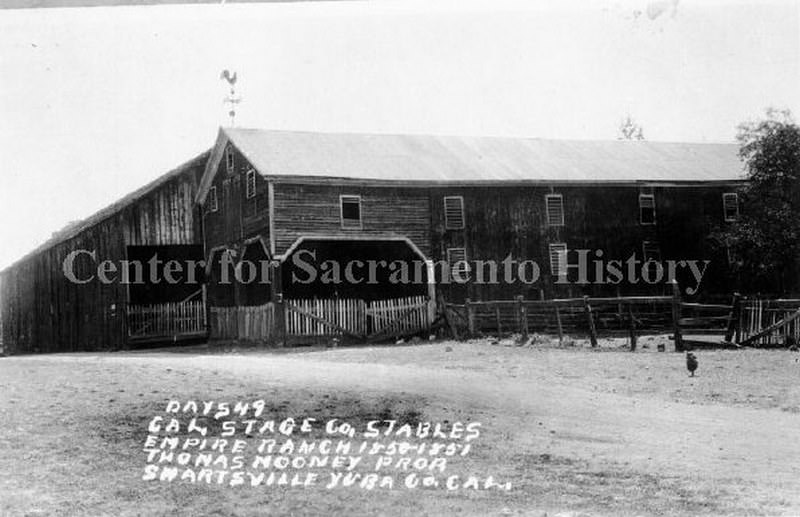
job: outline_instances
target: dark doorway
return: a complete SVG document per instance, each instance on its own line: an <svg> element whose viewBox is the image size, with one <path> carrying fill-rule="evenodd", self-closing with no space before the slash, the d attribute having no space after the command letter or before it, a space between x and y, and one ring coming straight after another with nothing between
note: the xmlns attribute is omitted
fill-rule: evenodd
<svg viewBox="0 0 800 517"><path fill-rule="evenodd" d="M204 279L203 247L199 245L161 245L157 246L127 246L129 289L129 303L133 305L143 305L180 302L186 300L201 290Z"/></svg>
<svg viewBox="0 0 800 517"><path fill-rule="evenodd" d="M424 259L410 247L407 242L400 240L308 240L302 242L284 262L281 269L283 294L287 298L349 298L370 301L428 294L427 271Z"/></svg>

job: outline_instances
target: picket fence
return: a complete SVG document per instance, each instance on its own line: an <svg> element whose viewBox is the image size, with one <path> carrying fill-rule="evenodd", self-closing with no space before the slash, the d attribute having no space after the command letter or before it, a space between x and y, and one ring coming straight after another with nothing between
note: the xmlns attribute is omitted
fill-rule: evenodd
<svg viewBox="0 0 800 517"><path fill-rule="evenodd" d="M216 307L210 307L210 321L209 338L214 339L226 339L250 341L271 341L275 336L275 306L272 302L258 306Z"/></svg>
<svg viewBox="0 0 800 517"><path fill-rule="evenodd" d="M205 304L201 299L193 301L145 305L131 305L127 307L127 313L128 335L132 340L197 335L203 335L206 331L206 319Z"/></svg>

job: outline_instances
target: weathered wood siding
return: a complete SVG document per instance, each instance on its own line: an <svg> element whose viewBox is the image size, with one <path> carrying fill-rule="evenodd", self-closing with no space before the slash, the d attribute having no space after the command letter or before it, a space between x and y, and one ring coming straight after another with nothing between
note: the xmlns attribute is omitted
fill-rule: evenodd
<svg viewBox="0 0 800 517"><path fill-rule="evenodd" d="M234 156L234 169L232 173L228 173L226 159L224 155L217 168L212 185L216 188L218 203L218 210L213 212L209 210L208 197L201 209L203 216L203 225L206 248L208 253L214 248L224 246L233 249L239 249L245 240L259 236L269 243L269 202L268 185L261 175L256 172L256 196L251 198L246 198L246 173L253 168L246 159L235 147L231 146Z"/></svg>
<svg viewBox="0 0 800 517"><path fill-rule="evenodd" d="M77 250L96 251L96 262L84 256L74 262L77 279L85 279L97 274L97 262L110 259L116 263L126 258L126 246L142 244L188 244L200 242L200 227L195 215L194 197L208 154L204 154L140 191L88 219L78 233L67 238L54 237L52 244L46 244L2 272L0 292L4 342L6 353L54 352L115 349L126 345L125 312L128 287L118 282L106 285L96 279L84 284L71 283L64 274L63 262L70 253Z"/></svg>
<svg viewBox="0 0 800 517"><path fill-rule="evenodd" d="M270 231L269 216L269 185L259 173L255 174L256 195L248 199L246 184L248 171L253 170L251 165L235 146L228 144L234 157L233 170L229 172L225 151L217 168L211 185L217 190L217 211L211 211L208 197L199 209L203 219L203 230L207 260L219 262L219 252L223 249L233 250L237 261L247 254L251 254L264 243L269 246ZM207 288L208 302L211 307L228 307L236 305L260 305L269 300L269 287L258 281L246 286L234 282L230 285L220 285L219 269L216 265L208 279ZM269 258L260 256L257 260Z"/></svg>
<svg viewBox="0 0 800 517"><path fill-rule="evenodd" d="M488 285L469 284L440 287L451 299L507 299L518 294L530 298L592 294L615 293L618 287L610 285L587 287L554 285L549 262L549 244L566 243L569 250L584 249L603 250L603 259L626 259L633 253L642 258L642 241L653 241L659 243L662 259L708 259L712 260L703 282L703 291L726 291L727 258L714 252L707 239L714 225L723 225L722 193L734 191L734 187L714 186L661 186L657 187L617 186L587 186L583 187L535 187L441 188L431 190L432 224L431 259L446 260L447 248L465 247L468 260L502 260L510 254L515 260L534 260L540 267L540 280L529 286L523 283ZM464 198L465 228L461 230L446 230L442 198L459 194ZM563 195L564 226L551 227L547 225L545 197L548 193ZM656 225L640 225L639 193L655 195ZM622 286L622 292L655 291L652 286Z"/></svg>
<svg viewBox="0 0 800 517"><path fill-rule="evenodd" d="M378 236L395 235L407 237L427 256L430 250L431 236L431 220L430 197L425 189L386 187L369 187L326 185L301 185L280 183L274 186L274 223L276 254L283 254L299 237L315 235L354 236ZM361 228L342 228L340 212L340 195L356 195L361 197Z"/></svg>

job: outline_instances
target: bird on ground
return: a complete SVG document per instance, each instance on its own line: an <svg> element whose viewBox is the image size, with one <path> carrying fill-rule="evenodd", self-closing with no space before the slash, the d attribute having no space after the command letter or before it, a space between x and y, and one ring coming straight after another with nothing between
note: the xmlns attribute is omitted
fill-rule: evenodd
<svg viewBox="0 0 800 517"><path fill-rule="evenodd" d="M690 373L690 376L694 376L699 364L696 356L691 352L687 350L686 359L686 366Z"/></svg>

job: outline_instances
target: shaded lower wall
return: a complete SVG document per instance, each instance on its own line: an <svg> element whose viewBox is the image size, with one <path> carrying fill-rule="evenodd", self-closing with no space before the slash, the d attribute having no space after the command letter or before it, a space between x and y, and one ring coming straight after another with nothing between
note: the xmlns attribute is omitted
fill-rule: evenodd
<svg viewBox="0 0 800 517"><path fill-rule="evenodd" d="M112 231L109 224L101 224L84 232L77 237L39 253L4 271L0 289L4 347L7 354L117 349L125 345L124 306L127 296L125 286L117 283L106 285L96 281L78 285L68 280L62 269L63 261L71 251L79 249L97 250L97 256L117 260L124 257L124 245L121 233ZM75 264L76 276L80 279L88 278L97 271L90 260L78 260Z"/></svg>
<svg viewBox="0 0 800 517"><path fill-rule="evenodd" d="M107 259L117 264L127 258L127 246L184 245L202 243L198 220L195 216L194 197L208 156L207 152L196 157L120 201L80 223L78 227L57 236L0 273L0 318L2 322L3 342L6 354L107 350L119 349L126 346L126 305L128 301L128 286L120 282L105 284L96 280L81 284L72 282L65 276L63 268L64 260L72 251L85 250L96 253L96 261L82 255L74 264L77 279L86 279L97 275L97 263Z"/></svg>

